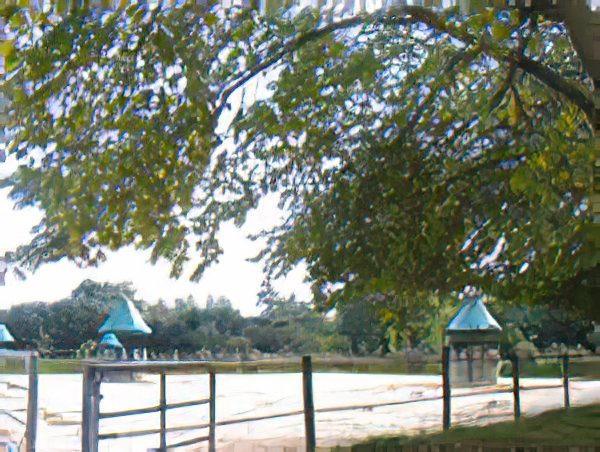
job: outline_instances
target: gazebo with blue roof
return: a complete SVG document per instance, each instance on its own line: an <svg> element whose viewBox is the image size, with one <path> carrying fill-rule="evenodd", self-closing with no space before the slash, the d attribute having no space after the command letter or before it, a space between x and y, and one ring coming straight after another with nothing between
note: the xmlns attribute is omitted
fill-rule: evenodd
<svg viewBox="0 0 600 452"><path fill-rule="evenodd" d="M151 328L146 324L141 315L131 300L121 294L117 299L113 301L111 311L97 332L106 336L107 333L112 333L115 340L120 343L114 335L117 333L122 337L144 337L152 333Z"/></svg>
<svg viewBox="0 0 600 452"><path fill-rule="evenodd" d="M139 312L128 298L122 295L116 301L108 316L98 331L100 334L109 332L126 334L131 335L149 335L152 331L142 318Z"/></svg>
<svg viewBox="0 0 600 452"><path fill-rule="evenodd" d="M105 359L119 359L119 349L122 353L123 346L118 339L115 334L111 332L106 332L102 337L98 344L99 352L99 356Z"/></svg>
<svg viewBox="0 0 600 452"><path fill-rule="evenodd" d="M99 347L104 348L123 348L122 344L119 341L115 334L111 332L104 334L99 343Z"/></svg>
<svg viewBox="0 0 600 452"><path fill-rule="evenodd" d="M451 360L450 367L450 379L453 385L477 385L496 384L496 360L488 356L489 351L493 349L497 350L502 333L502 328L496 319L489 313L481 297L468 297L464 303L461 309L449 323L444 332L444 343L453 347L455 354L455 359ZM482 363L474 370L473 362L475 357L473 349L478 346L479 359ZM466 350L466 359L461 359L460 355Z"/></svg>
<svg viewBox="0 0 600 452"><path fill-rule="evenodd" d="M0 324L0 345L4 345L6 344L15 342L15 339L4 324Z"/></svg>

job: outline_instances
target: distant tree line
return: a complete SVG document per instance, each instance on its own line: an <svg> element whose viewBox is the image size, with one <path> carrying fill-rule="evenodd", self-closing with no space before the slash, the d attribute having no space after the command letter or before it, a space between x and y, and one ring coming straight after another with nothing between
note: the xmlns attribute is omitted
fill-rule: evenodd
<svg viewBox="0 0 600 452"><path fill-rule="evenodd" d="M132 300L154 332L144 340L118 335L127 350L146 345L152 357L172 357L175 352L181 357L233 356L246 358L261 354L344 354L356 356L378 355L418 348L427 353L438 353L443 329L460 304L458 300L443 302L432 297L413 303L400 303L397 299L384 300L380 294L345 303L343 310L330 317L308 304L263 293L259 294L259 302L264 308L259 316L244 317L226 297L209 297L205 305L201 305L191 296L168 303L163 300L153 304L138 298L131 283L110 284L85 280L73 291L70 297L54 302L29 302L12 306L6 314L4 321L17 340L16 347L39 350L46 357L62 357L75 356L77 351L91 346L101 338L97 331L110 311L111 302L122 294ZM575 315L546 307L517 307L511 304L494 303L489 307L505 327L505 334L501 344L501 354L507 354L518 342L528 342L541 349L556 343L594 349L585 337L593 328L591 322ZM382 303L387 303L387 310L381 310Z"/></svg>
<svg viewBox="0 0 600 452"><path fill-rule="evenodd" d="M112 284L85 280L73 291L70 297L54 302L30 302L14 305L7 312L5 322L17 340L16 347L37 349L45 356L68 356L90 341L97 341L101 338L97 331L110 311L110 302L121 294L131 299L154 332L142 341L152 354L172 356L176 349L180 356L199 354L247 356L257 352L271 354L327 353L344 354L386 353L386 329L368 303L348 309L347 313L330 318L312 309L310 305L290 299L269 298L262 300L265 308L260 316L245 317L224 297L214 298L210 296L205 306L201 306L192 296L169 303L161 299L155 304L136 298L134 289L130 283ZM120 341L128 348L141 345L140 339L119 336Z"/></svg>

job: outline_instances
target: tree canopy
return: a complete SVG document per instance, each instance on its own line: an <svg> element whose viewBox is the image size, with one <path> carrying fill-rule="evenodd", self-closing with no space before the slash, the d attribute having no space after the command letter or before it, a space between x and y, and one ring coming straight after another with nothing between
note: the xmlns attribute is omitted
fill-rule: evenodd
<svg viewBox="0 0 600 452"><path fill-rule="evenodd" d="M11 195L19 207L37 205L46 214L32 243L9 255L13 261L31 268L66 256L82 265L98 264L105 250L132 244L172 261L172 275L178 277L190 259L198 259L192 278L197 280L222 252L216 236L221 224L233 220L239 225L266 194L277 193L287 218L281 225L264 233L268 245L257 258L266 264L266 282L305 261L317 302L327 306L378 292L387 297L443 295L473 284L496 296L533 302L551 299L563 283L595 260L588 240L590 216L587 200L593 158L590 87L563 24L546 21L536 14L492 9L463 18L455 8L442 11L409 5L338 19L311 8L263 18L255 10L186 3L175 7L133 5L103 14L84 10L62 17L43 12L34 18L11 8L10 23L16 37L6 60L14 96L9 151L24 162L12 179Z"/></svg>

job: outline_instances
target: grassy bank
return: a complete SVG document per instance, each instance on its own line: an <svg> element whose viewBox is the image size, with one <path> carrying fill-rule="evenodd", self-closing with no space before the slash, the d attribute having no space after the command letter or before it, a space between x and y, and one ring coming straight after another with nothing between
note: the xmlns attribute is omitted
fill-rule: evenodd
<svg viewBox="0 0 600 452"><path fill-rule="evenodd" d="M555 359L546 359L530 360L522 359L519 364L521 377L557 378L562 376L562 368L559 362ZM569 375L572 377L579 377L593 379L600 379L600 359L578 358L570 359L569 368ZM506 377L512 376L512 370L510 365L505 365L502 370L501 376Z"/></svg>
<svg viewBox="0 0 600 452"><path fill-rule="evenodd" d="M372 358L356 358L350 367L347 363L337 366L334 359L326 359L313 357L313 372L331 371L382 374L417 374L440 375L440 367L438 363L430 363L420 367L418 372L409 368L405 360L400 360ZM70 374L83 372L84 361L75 359L39 359L38 364L38 373L43 374ZM18 360L6 360L3 366L0 366L0 374L20 374L25 372L23 364ZM277 363L283 360L264 360L260 371L269 371L269 361L273 363L273 371L277 371L279 367ZM288 361L300 361L300 357ZM247 370L252 372L251 365ZM299 372L299 368L292 370Z"/></svg>
<svg viewBox="0 0 600 452"><path fill-rule="evenodd" d="M365 442L352 447L353 452L366 452L371 451L408 449L417 450L418 445L445 445L465 443L508 444L521 447L550 445L557 446L587 446L600 444L600 403L583 407L576 407L569 410L564 409L549 411L533 417L525 417L516 422L506 422L483 427L475 427L453 428L448 431L413 437L381 438Z"/></svg>
<svg viewBox="0 0 600 452"><path fill-rule="evenodd" d="M344 364L336 365L336 358L328 358L313 356L313 368L315 372L330 371L384 374L441 375L440 363L430 362L417 367L409 366L404 358L354 358L351 366ZM561 376L561 366L555 361L546 361L520 360L520 373L523 378L529 377L548 378ZM41 374L58 374L79 373L83 371L84 361L75 359L40 359L38 369ZM569 376L593 379L600 379L600 359L572 359L569 368ZM24 367L21 361L8 359L0 365L0 374L7 374L24 373ZM511 366L507 364L503 368L501 375L507 377L511 376ZM264 360L262 367L268 372L269 362L273 362L276 370L276 363L283 360ZM289 362L299 361L300 357L283 359Z"/></svg>
<svg viewBox="0 0 600 452"><path fill-rule="evenodd" d="M38 372L44 374L74 374L83 372L83 360L71 359L60 359L62 360L54 359L40 359L38 367Z"/></svg>
<svg viewBox="0 0 600 452"><path fill-rule="evenodd" d="M38 373L43 374L75 374L83 372L83 360L67 359L62 360L43 359L38 360ZM24 361L21 359L5 359L3 362L0 356L0 374L25 374L26 372Z"/></svg>

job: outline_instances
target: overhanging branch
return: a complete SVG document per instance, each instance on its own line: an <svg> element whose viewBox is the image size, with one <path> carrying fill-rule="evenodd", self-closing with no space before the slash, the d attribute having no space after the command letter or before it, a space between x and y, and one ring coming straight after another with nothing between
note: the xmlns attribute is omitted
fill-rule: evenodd
<svg viewBox="0 0 600 452"><path fill-rule="evenodd" d="M595 115L595 108L593 99L573 83L561 76L551 69L534 60L525 57L521 57L514 61L518 67L530 74L549 87L559 93L565 96L587 115L589 121L593 124Z"/></svg>
<svg viewBox="0 0 600 452"><path fill-rule="evenodd" d="M220 92L213 116L213 120L215 125L228 103L229 97L239 88L259 74L274 67L287 55L299 49L306 44L338 31L368 24L388 26L400 26L410 24L424 24L434 29L466 44L475 44L494 59L503 60L531 75L552 89L566 97L587 115L590 122L594 122L594 103L590 96L583 90L551 69L536 61L522 55L516 56L504 55L489 42L484 42L469 32L463 27L457 26L451 21L447 21L448 16L454 10L447 10L439 13L429 8L411 5L401 5L370 14L364 14L329 24L320 28L304 32L284 45L279 52L249 69L241 76L233 81Z"/></svg>

